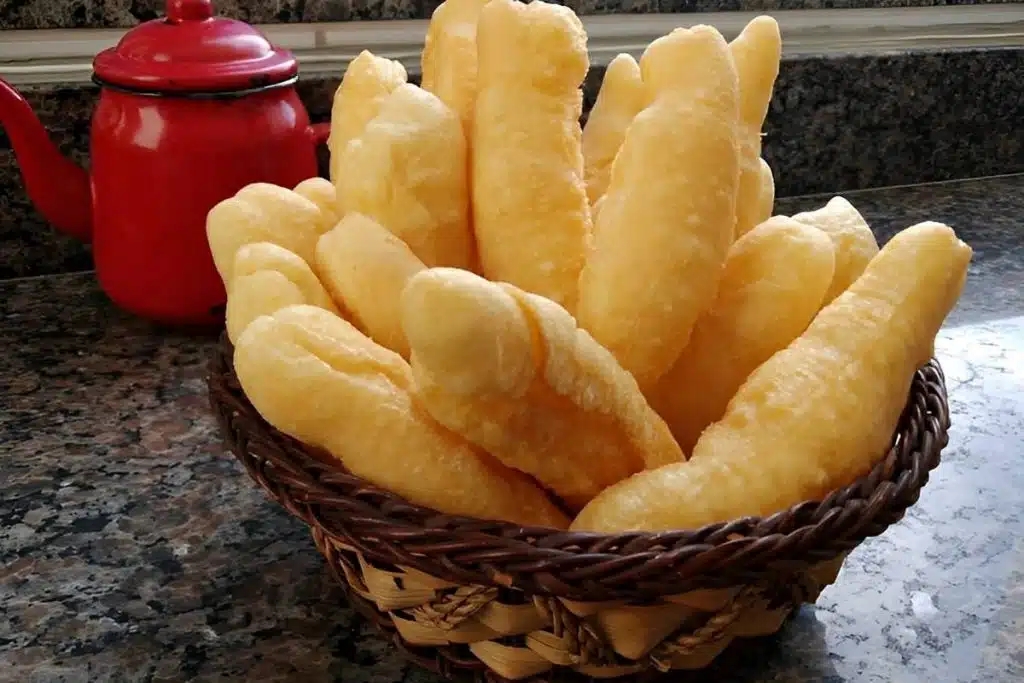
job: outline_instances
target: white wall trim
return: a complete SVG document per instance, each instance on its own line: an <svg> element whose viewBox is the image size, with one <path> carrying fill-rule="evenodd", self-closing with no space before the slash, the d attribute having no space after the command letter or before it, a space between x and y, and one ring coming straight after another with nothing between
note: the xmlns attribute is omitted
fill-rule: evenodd
<svg viewBox="0 0 1024 683"><path fill-rule="evenodd" d="M772 12L782 27L785 56L856 54L873 54L914 49L962 49L986 47L1024 47L1024 4L1009 4L839 10L789 10ZM341 73L349 61L364 48L403 62L411 70L416 71L427 22L418 20L301 24L271 24L258 26L274 43L293 50L300 60L301 74ZM125 30L59 30L0 31L0 76L16 84L72 83L89 81L93 54L118 42ZM675 27L704 23L717 27L730 39L757 13L739 12L584 16L589 37L592 63L603 64L622 51L638 54L652 40Z"/></svg>

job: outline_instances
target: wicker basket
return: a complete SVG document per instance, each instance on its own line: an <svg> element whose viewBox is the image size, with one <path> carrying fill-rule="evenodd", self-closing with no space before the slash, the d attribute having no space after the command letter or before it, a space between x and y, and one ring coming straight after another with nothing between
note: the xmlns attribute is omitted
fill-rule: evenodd
<svg viewBox="0 0 1024 683"><path fill-rule="evenodd" d="M670 670L705 668L735 638L774 634L797 606L815 601L822 588L833 582L847 553L866 538L880 534L915 503L948 440L949 417L943 373L935 360L917 372L890 451L866 477L818 502L806 502L767 518L745 518L692 531L608 535L525 528L511 524L454 517L414 505L343 471L337 461L278 432L262 419L242 392L233 371L231 345L224 338L212 357L208 380L211 403L232 452L270 496L311 527L315 541L355 606L416 663L451 678L534 680L632 677L633 681Z"/></svg>

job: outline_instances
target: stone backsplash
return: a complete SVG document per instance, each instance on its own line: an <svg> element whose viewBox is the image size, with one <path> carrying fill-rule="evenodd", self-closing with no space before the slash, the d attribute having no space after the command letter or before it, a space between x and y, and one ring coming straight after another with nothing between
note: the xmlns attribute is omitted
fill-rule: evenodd
<svg viewBox="0 0 1024 683"><path fill-rule="evenodd" d="M1024 49L918 52L878 56L784 59L765 128L764 155L775 171L779 197L1018 172L1024 171L1024 137L1020 134L1024 72ZM6 137L0 132L0 279L88 269L92 266L88 248L56 233L31 207ZM88 125L98 91L93 86L26 88L25 93L64 152L87 164ZM327 120L337 78L308 78L299 82L301 95L315 121ZM603 73L596 68L585 85L588 107L595 96Z"/></svg>
<svg viewBox="0 0 1024 683"><path fill-rule="evenodd" d="M254 23L315 22L428 18L440 0L215 0L216 9L222 14ZM129 27L162 14L165 0L0 0L0 29L100 28ZM713 11L774 11L788 9L812 9L985 4L1007 2L1012 0L563 0L581 14L706 12Z"/></svg>

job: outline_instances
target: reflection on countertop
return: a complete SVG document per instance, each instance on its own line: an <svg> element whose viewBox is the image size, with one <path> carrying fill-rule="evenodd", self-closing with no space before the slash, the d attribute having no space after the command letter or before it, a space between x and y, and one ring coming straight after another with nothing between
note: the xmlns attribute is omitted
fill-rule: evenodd
<svg viewBox="0 0 1024 683"><path fill-rule="evenodd" d="M206 404L202 373L212 339L161 330L113 309L87 273L0 282L0 396L0 439L5 447L0 467L0 637L0 680L23 683L111 683L128 681L432 683L437 679L409 667L343 604L303 526L264 498L223 450ZM967 289L936 346L950 385L954 427L946 459L905 521L853 552L837 584L826 590L816 607L805 607L777 638L744 643L712 673L671 678L674 682L1007 683L1024 679L1024 470L1017 465L1024 449L1024 176L848 194L885 239L899 228L927 218L951 223L976 252ZM825 196L780 201L778 212L791 213L825 203Z"/></svg>

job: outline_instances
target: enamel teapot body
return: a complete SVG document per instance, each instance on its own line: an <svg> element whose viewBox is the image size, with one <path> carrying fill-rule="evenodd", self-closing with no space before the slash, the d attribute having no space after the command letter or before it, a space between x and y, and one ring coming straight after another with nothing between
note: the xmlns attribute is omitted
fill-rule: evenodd
<svg viewBox="0 0 1024 683"><path fill-rule="evenodd" d="M207 244L205 225L208 210L249 183L266 182L290 188L317 174L316 145L326 141L327 124L312 126L294 88L298 66L289 52L275 49L250 26L213 16L209 0L170 0L167 18L146 23L128 33L116 47L99 54L93 64L101 92L91 125L89 174L59 153L24 99L0 79L0 121L8 132L30 196L44 217L60 230L91 243L99 285L116 305L140 316L171 325L220 325L226 296Z"/></svg>
<svg viewBox="0 0 1024 683"><path fill-rule="evenodd" d="M318 173L315 146L317 130L309 126L307 115L293 88L285 87L247 94L239 99L154 97L104 89L91 125L91 185L93 225L93 256L100 285L117 305L142 316L166 322L191 324L220 323L225 292L208 247L205 226L207 212L216 204L252 182L267 182L290 188Z"/></svg>

